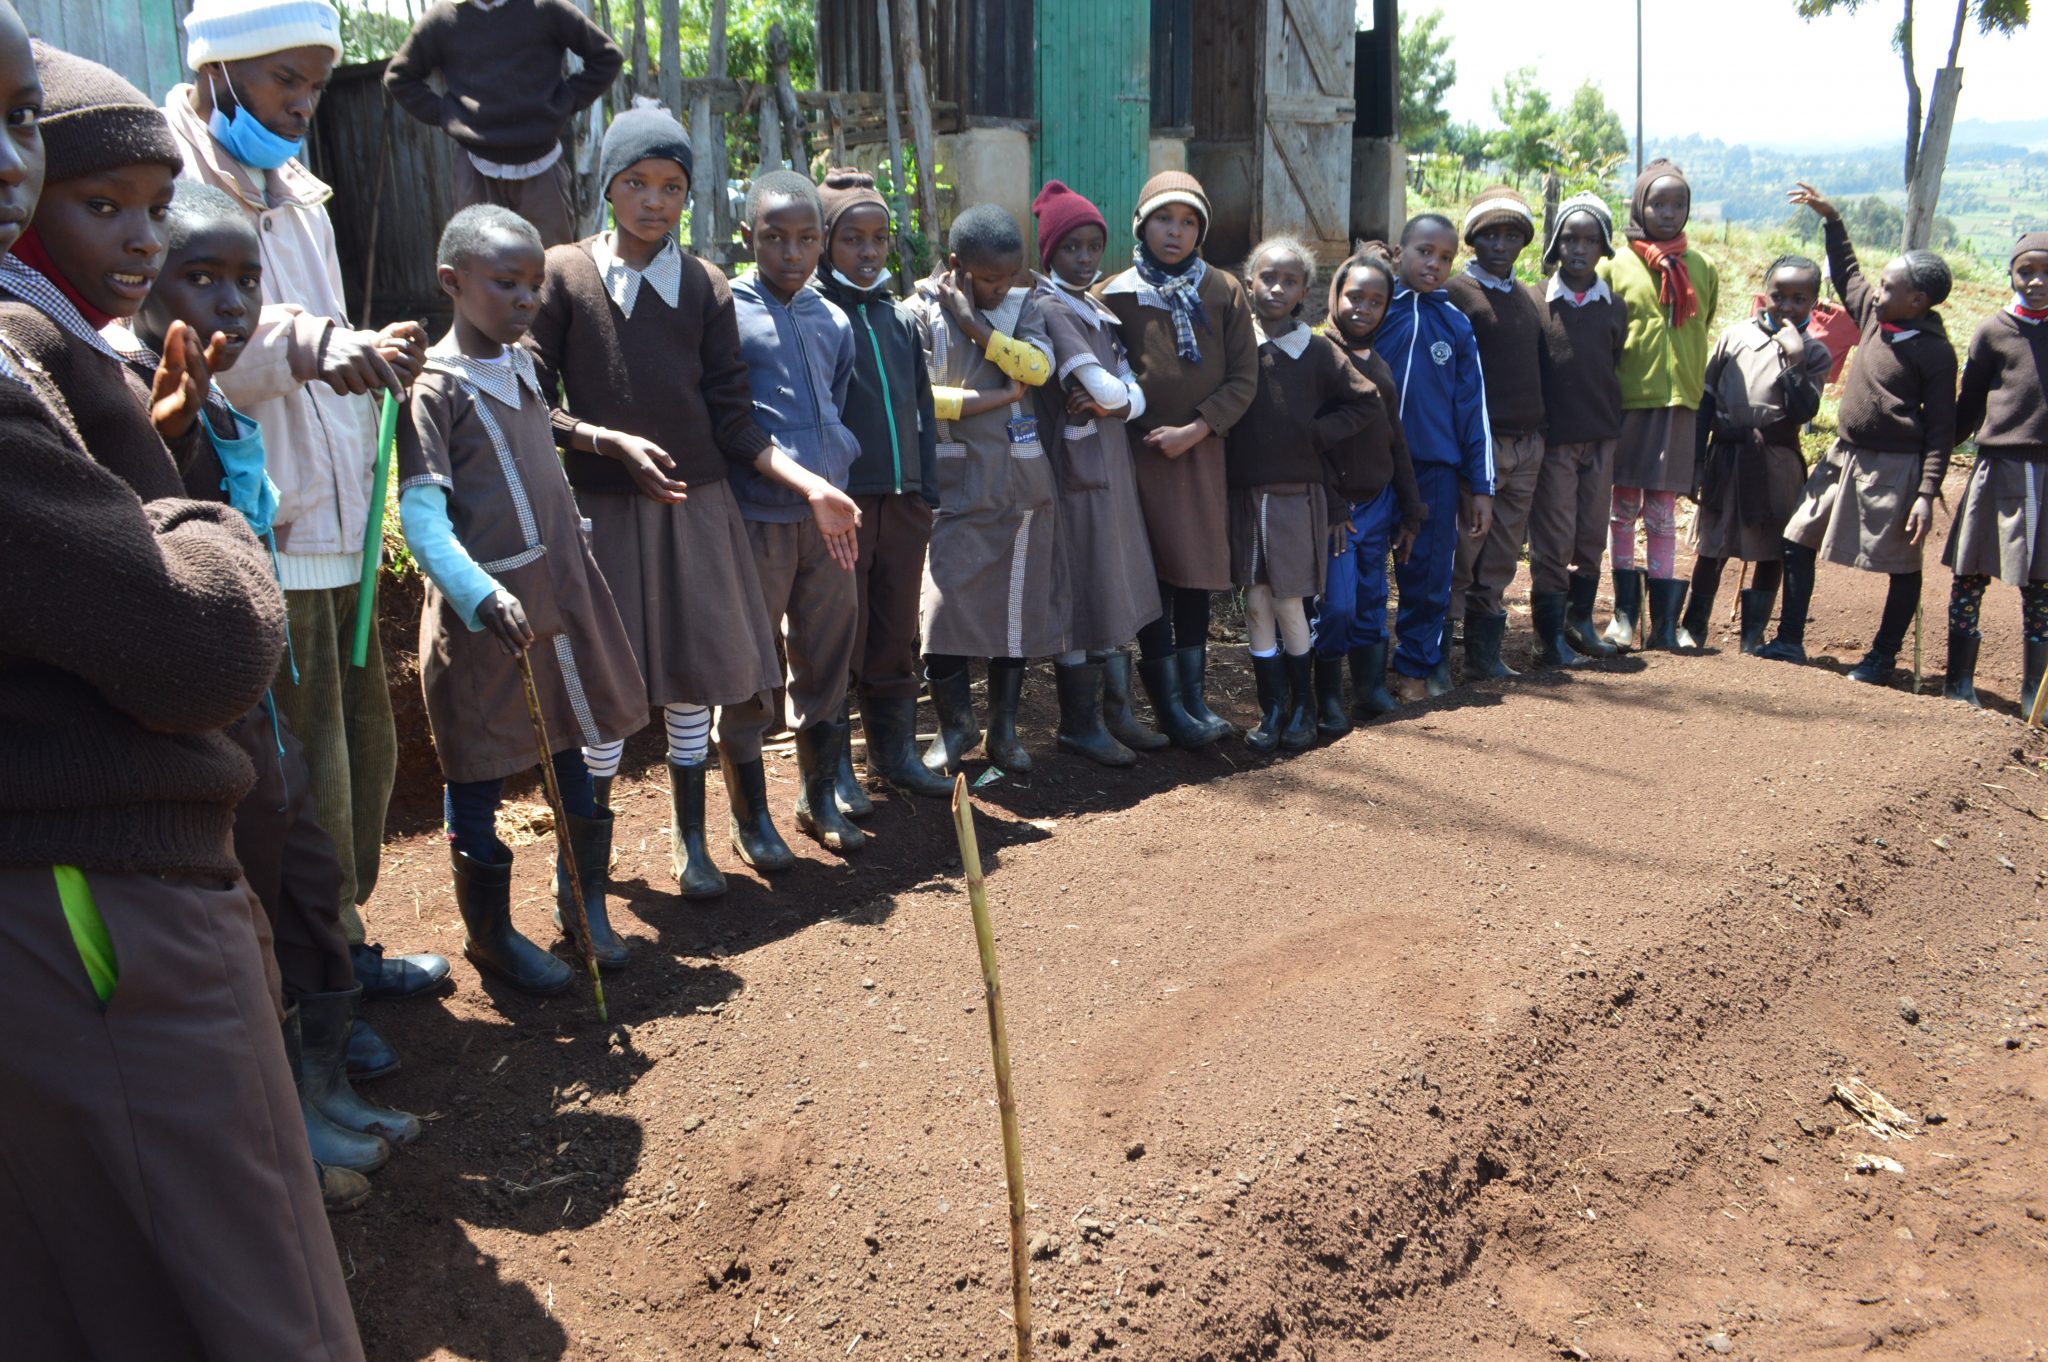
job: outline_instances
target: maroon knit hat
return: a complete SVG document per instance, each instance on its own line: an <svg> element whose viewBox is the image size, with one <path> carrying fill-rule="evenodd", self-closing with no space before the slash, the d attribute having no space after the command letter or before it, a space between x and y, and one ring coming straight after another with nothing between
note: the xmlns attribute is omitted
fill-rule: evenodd
<svg viewBox="0 0 2048 1362"><path fill-rule="evenodd" d="M1055 178L1044 185L1032 203L1032 212L1037 221L1042 269L1051 270L1050 262L1060 242L1079 227L1092 225L1106 232L1106 220L1093 203Z"/></svg>
<svg viewBox="0 0 2048 1362"><path fill-rule="evenodd" d="M835 225L848 210L864 205L879 206L887 216L889 212L888 205L878 191L873 177L867 173L853 168L835 168L827 172L818 190L822 206L822 224L825 242L828 251Z"/></svg>

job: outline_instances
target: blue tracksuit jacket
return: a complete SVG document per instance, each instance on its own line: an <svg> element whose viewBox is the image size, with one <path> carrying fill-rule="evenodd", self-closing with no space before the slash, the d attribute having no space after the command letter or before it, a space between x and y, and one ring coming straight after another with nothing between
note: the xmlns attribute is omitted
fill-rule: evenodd
<svg viewBox="0 0 2048 1362"><path fill-rule="evenodd" d="M1451 464L1470 493L1491 496L1494 490L1492 439L1476 337L1469 319L1454 306L1446 289L1423 295L1403 286L1398 287L1372 342L1393 373L1400 393L1399 415L1418 474L1424 464Z"/></svg>

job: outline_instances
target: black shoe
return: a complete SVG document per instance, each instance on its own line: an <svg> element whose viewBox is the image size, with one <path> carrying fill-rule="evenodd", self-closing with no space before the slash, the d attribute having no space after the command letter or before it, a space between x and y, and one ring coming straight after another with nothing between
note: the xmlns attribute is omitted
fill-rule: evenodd
<svg viewBox="0 0 2048 1362"><path fill-rule="evenodd" d="M361 1016L357 1016L352 1024L348 1041L346 1059L348 1076L353 1081L371 1081L388 1075L401 1067L401 1060L394 1048Z"/></svg>
<svg viewBox="0 0 2048 1362"><path fill-rule="evenodd" d="M850 698L842 706L840 725L843 741L835 772L835 801L841 814L850 819L865 818L873 812L873 805L854 768L851 755L851 716L852 704Z"/></svg>
<svg viewBox="0 0 2048 1362"><path fill-rule="evenodd" d="M418 995L436 989L448 981L450 974L449 962L441 955L425 953L386 957L381 944L357 943L349 948L356 981L363 989L365 999L391 999Z"/></svg>
<svg viewBox="0 0 2048 1362"><path fill-rule="evenodd" d="M1817 556L1815 551L1789 541L1782 541L1782 600L1777 637L1758 649L1756 653L1759 658L1802 664L1808 661L1803 639L1815 583Z"/></svg>
<svg viewBox="0 0 2048 1362"><path fill-rule="evenodd" d="M668 765L672 798L672 869L684 900L698 900L721 896L728 888L709 851L705 833L705 787L707 763L703 761L686 765L671 761Z"/></svg>
<svg viewBox="0 0 2048 1362"><path fill-rule="evenodd" d="M1701 651L1709 646L1713 611L1719 584L1712 584L1704 588L1695 580L1690 589L1677 627L1675 645L1678 649Z"/></svg>
<svg viewBox="0 0 2048 1362"><path fill-rule="evenodd" d="M865 847L866 835L840 812L834 797L835 758L846 742L842 723L827 719L799 730L794 737L801 780L795 815L796 825L829 850L847 855Z"/></svg>
<svg viewBox="0 0 2048 1362"><path fill-rule="evenodd" d="M895 788L928 797L941 797L950 793L953 783L925 766L915 748L917 698L886 698L864 695L861 701L862 724L866 741L866 768L868 776Z"/></svg>
<svg viewBox="0 0 2048 1362"><path fill-rule="evenodd" d="M1103 716L1105 726L1112 737L1133 752L1159 750L1169 745L1170 739L1165 735L1143 724L1133 713L1130 706L1131 696L1132 662L1129 653L1122 649L1112 649L1103 656L1104 682Z"/></svg>
<svg viewBox="0 0 2048 1362"><path fill-rule="evenodd" d="M1450 648L1450 641L1447 637L1438 662L1424 678L1426 697L1432 699L1449 694L1457 688L1452 675Z"/></svg>
<svg viewBox="0 0 2048 1362"><path fill-rule="evenodd" d="M1259 752L1272 752L1278 748L1281 734L1286 722L1286 665L1281 656L1277 653L1267 657L1251 656L1250 661L1254 676L1259 722L1243 735L1247 745Z"/></svg>
<svg viewBox="0 0 2048 1362"><path fill-rule="evenodd" d="M1120 768L1135 764L1136 754L1114 738L1107 729L1104 719L1105 669L1103 663L1085 663L1076 665L1056 664L1055 671L1060 720L1056 744L1060 750L1081 755L1104 766Z"/></svg>
<svg viewBox="0 0 2048 1362"><path fill-rule="evenodd" d="M1981 702L1974 688L1974 675L1977 665L1981 642L1981 636L1968 634L1952 626L1948 632L1947 647L1947 662L1944 678L1943 697L1962 702L1974 708L1981 708Z"/></svg>
<svg viewBox="0 0 2048 1362"><path fill-rule="evenodd" d="M1593 612L1596 604L1598 579L1595 573L1571 573L1569 580L1564 626L1565 639L1577 653L1589 658L1604 659L1616 656L1618 649L1601 637L1593 621Z"/></svg>
<svg viewBox="0 0 2048 1362"><path fill-rule="evenodd" d="M1353 690L1352 716L1355 720L1363 722L1397 712L1399 705L1386 685L1389 644L1384 641L1352 650L1348 656Z"/></svg>
<svg viewBox="0 0 2048 1362"><path fill-rule="evenodd" d="M501 861L483 864L451 846L454 894L466 931L464 954L474 965L525 992L546 995L566 989L574 977L572 968L515 930L510 919L510 878L513 865L512 853L500 844Z"/></svg>
<svg viewBox="0 0 2048 1362"><path fill-rule="evenodd" d="M1896 664L1897 654L1872 648L1848 674L1849 679L1870 685L1889 686Z"/></svg>
<svg viewBox="0 0 2048 1362"><path fill-rule="evenodd" d="M2042 682L2044 668L2048 668L2048 643L2023 642L2023 677L2021 695L2022 719L2031 718L2038 690Z"/></svg>
<svg viewBox="0 0 2048 1362"><path fill-rule="evenodd" d="M1018 736L1016 724L1025 672L1024 666L990 666L988 674L988 701L989 719L985 742L985 753L995 765L1006 773L1024 773L1032 770L1033 762Z"/></svg>
<svg viewBox="0 0 2048 1362"><path fill-rule="evenodd" d="M1346 655L1340 654L1329 656L1318 654L1314 657L1314 685L1316 709L1315 729L1320 736L1333 739L1349 733L1353 727L1351 716L1345 706L1343 694Z"/></svg>
<svg viewBox="0 0 2048 1362"><path fill-rule="evenodd" d="M312 1156L317 1164L359 1173L373 1172L387 1164L391 1153L389 1143L380 1136L356 1131L337 1124L318 1109L307 1090L300 1010L294 1005L287 1009L281 1028L288 1064L295 1086Z"/></svg>
<svg viewBox="0 0 2048 1362"><path fill-rule="evenodd" d="M1533 592L1531 596L1532 618L1536 643L1534 659L1538 666L1580 667L1587 664L1589 660L1574 649L1568 640L1565 627L1568 599L1566 593L1550 592Z"/></svg>
<svg viewBox="0 0 2048 1362"><path fill-rule="evenodd" d="M1214 735L1210 742L1235 734L1235 727L1209 709L1205 701L1206 678L1206 647L1201 645L1177 649L1178 673L1182 705L1191 720L1203 731Z"/></svg>
<svg viewBox="0 0 2048 1362"><path fill-rule="evenodd" d="M325 1211L329 1216L356 1211L368 1202L371 1190L369 1180L361 1174L349 1169L324 1164L314 1159L313 1166Z"/></svg>
<svg viewBox="0 0 2048 1362"><path fill-rule="evenodd" d="M1687 583L1682 579L1668 578L1664 579L1648 578L1647 582L1650 628L1648 648L1674 652L1678 648L1677 623L1687 590Z"/></svg>
<svg viewBox="0 0 2048 1362"><path fill-rule="evenodd" d="M763 762L759 756L746 763L735 761L721 748L720 759L730 812L730 837L732 845L745 864L764 873L780 872L795 866L795 857L777 831L768 812Z"/></svg>
<svg viewBox="0 0 2048 1362"><path fill-rule="evenodd" d="M1498 615L1469 614L1465 621L1464 647L1468 679L1509 679L1520 675L1502 661L1500 654L1509 617L1503 613Z"/></svg>
<svg viewBox="0 0 2048 1362"><path fill-rule="evenodd" d="M1743 654L1756 655L1764 645L1764 634L1769 622L1775 591L1744 587L1738 594L1740 617L1740 649Z"/></svg>
<svg viewBox="0 0 2048 1362"><path fill-rule="evenodd" d="M394 1147L402 1147L420 1135L420 1122L411 1114L369 1103L352 1090L345 1067L350 1032L361 990L359 986L344 992L300 995L296 1001L301 1035L301 1089L306 1099L326 1118L345 1129L381 1138Z"/></svg>
<svg viewBox="0 0 2048 1362"><path fill-rule="evenodd" d="M1631 651L1645 646L1642 619L1645 574L1638 569L1615 567L1612 571L1615 602L1613 614L1603 636L1605 641L1619 651Z"/></svg>
<svg viewBox="0 0 2048 1362"><path fill-rule="evenodd" d="M609 924L607 898L614 819L607 810L593 820L567 813L567 833L581 886L593 952L601 969L616 970L625 967L630 961L629 948ZM556 868L556 908L552 919L574 949L581 949L571 924L576 910L566 863L558 857Z"/></svg>
<svg viewBox="0 0 2048 1362"><path fill-rule="evenodd" d="M1159 729L1175 747L1184 750L1196 750L1214 743L1221 735L1197 724L1187 713L1182 704L1178 654L1170 653L1160 657L1140 660L1137 665L1138 674L1152 706Z"/></svg>
<svg viewBox="0 0 2048 1362"><path fill-rule="evenodd" d="M982 732L975 718L968 670L964 669L950 676L937 679L927 678L937 718L935 735L922 760L927 769L948 777L958 774L965 758L982 740Z"/></svg>
<svg viewBox="0 0 2048 1362"><path fill-rule="evenodd" d="M1314 655L1306 652L1298 655L1283 654L1287 696L1286 716L1280 735L1280 747L1286 751L1297 752L1313 747L1316 737L1314 686Z"/></svg>

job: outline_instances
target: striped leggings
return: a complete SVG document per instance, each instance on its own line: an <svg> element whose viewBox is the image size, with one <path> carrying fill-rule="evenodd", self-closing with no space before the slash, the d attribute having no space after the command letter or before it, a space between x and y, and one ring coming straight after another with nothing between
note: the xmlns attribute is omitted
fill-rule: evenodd
<svg viewBox="0 0 2048 1362"><path fill-rule="evenodd" d="M675 702L663 707L669 761L677 765L692 766L703 764L707 758L712 710L707 706ZM623 739L585 748L582 753L593 779L608 779L616 776L621 764L625 744Z"/></svg>

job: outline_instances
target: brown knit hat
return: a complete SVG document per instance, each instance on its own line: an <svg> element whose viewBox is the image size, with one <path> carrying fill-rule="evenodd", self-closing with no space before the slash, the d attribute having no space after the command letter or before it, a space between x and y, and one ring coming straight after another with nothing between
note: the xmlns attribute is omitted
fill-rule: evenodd
<svg viewBox="0 0 2048 1362"><path fill-rule="evenodd" d="M861 206L869 205L881 208L886 216L890 215L889 206L877 189L873 176L855 168L834 168L826 172L818 191L822 206L822 223L825 246L829 250L835 226L844 213Z"/></svg>
<svg viewBox="0 0 2048 1362"><path fill-rule="evenodd" d="M2018 239L2009 260L2009 268L2024 254L2039 251L2048 251L2048 231L2036 231L2023 234Z"/></svg>
<svg viewBox="0 0 2048 1362"><path fill-rule="evenodd" d="M1473 199L1463 219L1461 233L1464 244L1471 245L1478 234L1489 227L1502 224L1512 225L1524 231L1526 241L1533 241L1536 234L1534 218L1526 198L1511 186L1495 185L1480 191Z"/></svg>
<svg viewBox="0 0 2048 1362"><path fill-rule="evenodd" d="M1195 211L1200 223L1198 247L1205 239L1212 218L1209 200L1200 182L1193 176L1184 172L1164 171L1151 177L1142 188L1133 220L1134 238L1142 237L1143 224L1151 214L1166 205L1176 203L1184 204Z"/></svg>
<svg viewBox="0 0 2048 1362"><path fill-rule="evenodd" d="M153 163L167 166L175 175L182 167L182 156L162 112L138 89L109 68L35 40L31 47L45 98L40 124L45 151L47 183L58 183L122 166Z"/></svg>

